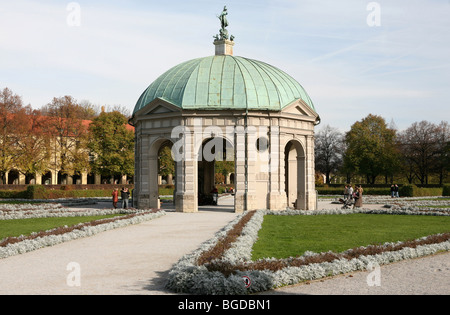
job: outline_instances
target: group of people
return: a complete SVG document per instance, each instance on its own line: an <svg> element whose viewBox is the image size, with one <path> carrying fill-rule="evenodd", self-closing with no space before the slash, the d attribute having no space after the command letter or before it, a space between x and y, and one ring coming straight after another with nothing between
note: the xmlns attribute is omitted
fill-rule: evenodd
<svg viewBox="0 0 450 315"><path fill-rule="evenodd" d="M122 203L122 208L127 209L129 204L130 193L128 188L124 187L123 187L120 192ZM113 202L113 206L116 210L117 207L117 204L119 200L119 193L118 188L115 188L112 194Z"/></svg>
<svg viewBox="0 0 450 315"><path fill-rule="evenodd" d="M399 188L397 184L393 185L391 185L391 197L394 198L399 198Z"/></svg>
<svg viewBox="0 0 450 315"><path fill-rule="evenodd" d="M353 208L358 207L362 207L362 203L363 189L361 185L353 187L351 184L345 186L344 193L344 199L348 204L350 201L354 201L353 206Z"/></svg>

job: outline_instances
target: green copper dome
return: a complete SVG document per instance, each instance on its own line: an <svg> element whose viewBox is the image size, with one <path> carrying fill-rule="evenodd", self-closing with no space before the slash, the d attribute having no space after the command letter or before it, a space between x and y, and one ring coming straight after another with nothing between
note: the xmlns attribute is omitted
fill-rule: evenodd
<svg viewBox="0 0 450 315"><path fill-rule="evenodd" d="M162 99L183 109L195 110L199 109L216 110L234 109L265 110L279 111L296 100L301 99L315 111L314 105L306 92L301 85L286 73L266 63L241 57L229 55L218 55L191 60L177 65L162 75L147 88L139 99L134 110L134 114L156 98Z"/></svg>

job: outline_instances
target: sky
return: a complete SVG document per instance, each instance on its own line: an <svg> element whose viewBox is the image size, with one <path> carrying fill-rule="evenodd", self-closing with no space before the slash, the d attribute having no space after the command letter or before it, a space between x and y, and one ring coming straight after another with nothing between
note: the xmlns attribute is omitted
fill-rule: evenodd
<svg viewBox="0 0 450 315"><path fill-rule="evenodd" d="M168 69L185 61L214 54L213 36L219 32L220 23L217 17L226 4L228 11L229 32L235 36L234 55L263 61L279 68L293 77L305 88L321 118L320 128L329 125L344 132L348 131L352 124L371 114L382 116L390 124L400 130L408 128L412 123L426 120L436 124L450 119L450 0L382 0L378 1L352 0L335 1L329 0L149 0L32 1L20 0L12 1L0 0L0 89L7 87L22 97L23 102L37 108L50 103L54 97L70 95L79 101L88 101L97 106L122 106L132 112L139 97L148 86Z"/></svg>

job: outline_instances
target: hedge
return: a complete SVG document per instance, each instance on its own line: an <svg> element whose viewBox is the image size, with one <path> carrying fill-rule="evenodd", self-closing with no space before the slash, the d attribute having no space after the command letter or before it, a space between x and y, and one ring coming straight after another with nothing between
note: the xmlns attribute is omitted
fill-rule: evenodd
<svg viewBox="0 0 450 315"><path fill-rule="evenodd" d="M317 187L316 185L316 191L317 189L319 195L343 195L344 193L344 188L342 187L338 188L326 187ZM390 195L390 188L369 187L364 187L363 185L363 194L368 195Z"/></svg>
<svg viewBox="0 0 450 315"><path fill-rule="evenodd" d="M401 197L412 197L433 196L442 196L443 194L443 188L426 188L418 187L415 185L405 185L400 188L399 193Z"/></svg>
<svg viewBox="0 0 450 315"><path fill-rule="evenodd" d="M78 198L101 197L111 197L112 192L113 188L105 189L88 189L76 190L71 186L60 186L59 189L49 188L48 186L40 185L28 185L26 190L22 191L12 190L0 190L0 199L48 199L71 198Z"/></svg>
<svg viewBox="0 0 450 315"><path fill-rule="evenodd" d="M442 195L445 196L450 196L450 185L444 185Z"/></svg>
<svg viewBox="0 0 450 315"><path fill-rule="evenodd" d="M433 196L440 196L444 195L443 190L447 189L446 191L447 195L450 195L450 185L444 186L444 189L439 187L435 188L426 188L418 187L415 185L402 185L399 190L400 197L410 197ZM368 187L363 187L363 194L368 195L383 195L390 196L391 193L390 188ZM333 188L324 186L326 187L316 187L316 189L320 195L343 195L344 187L337 188Z"/></svg>

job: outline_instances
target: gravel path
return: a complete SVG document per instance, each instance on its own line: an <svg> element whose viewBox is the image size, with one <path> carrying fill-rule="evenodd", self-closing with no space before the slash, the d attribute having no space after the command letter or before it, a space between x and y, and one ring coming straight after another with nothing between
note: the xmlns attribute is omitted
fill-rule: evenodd
<svg viewBox="0 0 450 315"><path fill-rule="evenodd" d="M169 270L178 259L198 248L201 243L209 239L236 216L228 207L220 207L213 211L203 211L193 214L169 212L163 217L136 225L104 232L88 238L76 240L24 254L0 260L0 295L31 294L62 295L83 294L93 295L102 294L124 295L133 294L139 295L172 294L164 289L165 279ZM358 272L266 292L263 294L374 294L378 295L385 294L397 295L406 294L450 294L450 252L433 256L401 262L381 267L376 273ZM80 286L70 286L71 275L78 270L69 268L71 262L80 268ZM321 202L321 207L337 207L327 202ZM370 284L379 279L380 286L368 286L368 277ZM379 274L379 278L371 277Z"/></svg>

